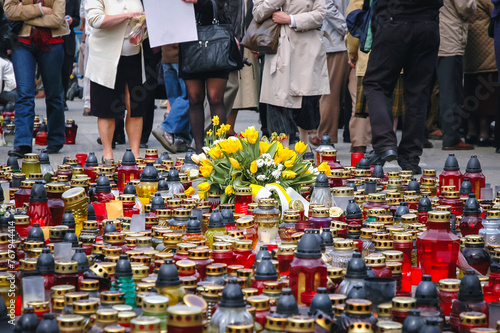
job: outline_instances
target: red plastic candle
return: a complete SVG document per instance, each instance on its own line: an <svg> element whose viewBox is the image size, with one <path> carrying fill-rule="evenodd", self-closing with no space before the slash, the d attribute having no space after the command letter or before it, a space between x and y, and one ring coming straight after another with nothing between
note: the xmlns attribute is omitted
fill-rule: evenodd
<svg viewBox="0 0 500 333"><path fill-rule="evenodd" d="M244 187L236 189L235 193L235 197L234 201L235 205L235 213L240 214L246 214L248 210L248 204L252 203L253 202L252 191L250 187Z"/></svg>
<svg viewBox="0 0 500 333"><path fill-rule="evenodd" d="M75 144L78 127L74 120L70 119L66 120L65 130L65 134L66 144Z"/></svg>

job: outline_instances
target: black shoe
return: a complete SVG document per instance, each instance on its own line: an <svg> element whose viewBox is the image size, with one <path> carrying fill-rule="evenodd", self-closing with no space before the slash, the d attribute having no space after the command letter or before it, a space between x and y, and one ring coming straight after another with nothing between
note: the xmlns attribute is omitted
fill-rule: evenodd
<svg viewBox="0 0 500 333"><path fill-rule="evenodd" d="M428 149L433 148L433 144L428 140L427 141L423 143L423 147L424 149Z"/></svg>
<svg viewBox="0 0 500 333"><path fill-rule="evenodd" d="M379 154L380 157L383 161L388 162L396 160L398 156L396 150L387 150Z"/></svg>
<svg viewBox="0 0 500 333"><path fill-rule="evenodd" d="M403 158L399 157L398 160L398 164L401 168L403 170L411 170L413 174L414 175L418 175L422 174L422 169L418 166L418 162L417 161L411 162L406 158Z"/></svg>
<svg viewBox="0 0 500 333"><path fill-rule="evenodd" d="M54 154L59 153L59 151L63 148L63 144L59 145L48 145L46 151L49 154Z"/></svg>
<svg viewBox="0 0 500 333"><path fill-rule="evenodd" d="M476 145L477 143L477 138L478 140L477 136L470 135L466 135L465 138L465 143L472 145Z"/></svg>
<svg viewBox="0 0 500 333"><path fill-rule="evenodd" d="M489 147L493 146L493 140L488 139L490 138L480 137L478 140L477 145L480 147Z"/></svg>
<svg viewBox="0 0 500 333"><path fill-rule="evenodd" d="M500 148L497 148L496 151L497 154L500 154Z"/></svg>
<svg viewBox="0 0 500 333"><path fill-rule="evenodd" d="M17 146L12 150L8 151L8 155L11 156L13 156L19 158L23 158L25 154L30 153L32 153L32 147L30 146Z"/></svg>
<svg viewBox="0 0 500 333"><path fill-rule="evenodd" d="M120 134L121 135L115 135L117 136L113 138L113 141L118 145L122 145L126 143L125 136Z"/></svg>

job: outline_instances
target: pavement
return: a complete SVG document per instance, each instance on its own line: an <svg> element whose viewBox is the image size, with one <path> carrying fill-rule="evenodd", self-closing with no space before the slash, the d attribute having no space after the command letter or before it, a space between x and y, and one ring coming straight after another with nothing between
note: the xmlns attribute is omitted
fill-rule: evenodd
<svg viewBox="0 0 500 333"><path fill-rule="evenodd" d="M73 101L68 101L69 111L65 112L66 119L74 119L78 127L76 145L65 145L59 153L50 155L51 164L55 168L60 164L65 156L73 157L78 153L95 152L100 160L102 153L102 148L95 140L99 137L96 117L82 117L83 107L82 100L77 99ZM483 172L486 177L486 183L491 184L491 187L500 186L500 154L496 154L494 148L477 148L471 151L453 151L457 158L462 171L464 174L467 162L471 155L477 155L481 163ZM439 174L442 170L448 153L441 150L442 144L440 140L431 140L435 148L430 149L424 149L420 164L422 168L436 169ZM260 129L258 114L254 111L239 111L235 129L237 133L251 126ZM350 166L350 143L341 143L335 144L338 159L343 166ZM162 122L165 110L159 107L161 101L157 101L153 129ZM36 114L45 117L45 103L43 99L36 99ZM114 160L120 160L128 145L118 145L114 151ZM12 147L0 146L0 164L4 164L8 157L7 153ZM149 148L157 148L160 153L164 151L160 143L151 135L149 139ZM391 162L385 164L384 171L395 171L400 170L396 162ZM38 152L45 147L35 145L34 152ZM185 154L171 154L172 158L182 156ZM342 138L342 130L339 130L339 138ZM141 149L143 156L146 149ZM401 134L398 130L398 138Z"/></svg>

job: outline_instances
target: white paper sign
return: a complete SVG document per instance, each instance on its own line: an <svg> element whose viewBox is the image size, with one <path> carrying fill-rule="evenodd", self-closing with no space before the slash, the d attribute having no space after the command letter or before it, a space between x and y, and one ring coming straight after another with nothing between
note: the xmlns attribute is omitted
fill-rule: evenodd
<svg viewBox="0 0 500 333"><path fill-rule="evenodd" d="M138 232L145 231L145 214L134 214L132 217L130 227L130 231Z"/></svg>
<svg viewBox="0 0 500 333"><path fill-rule="evenodd" d="M197 40L198 38L195 19L194 6L192 3L187 3L181 0L144 0L145 13L148 32L151 47L155 47L170 44Z"/></svg>

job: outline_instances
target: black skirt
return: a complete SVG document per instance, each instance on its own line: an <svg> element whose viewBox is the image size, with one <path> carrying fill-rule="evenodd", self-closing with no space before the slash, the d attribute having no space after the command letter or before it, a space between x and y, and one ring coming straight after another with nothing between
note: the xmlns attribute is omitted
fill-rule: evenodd
<svg viewBox="0 0 500 333"><path fill-rule="evenodd" d="M147 92L142 83L142 74L141 53L131 56L121 56L118 64L114 90L91 81L90 91L91 107L91 115L101 118L115 118L123 116L125 109L125 89L127 85L130 93L130 102L131 108L130 113L131 117L143 117Z"/></svg>

